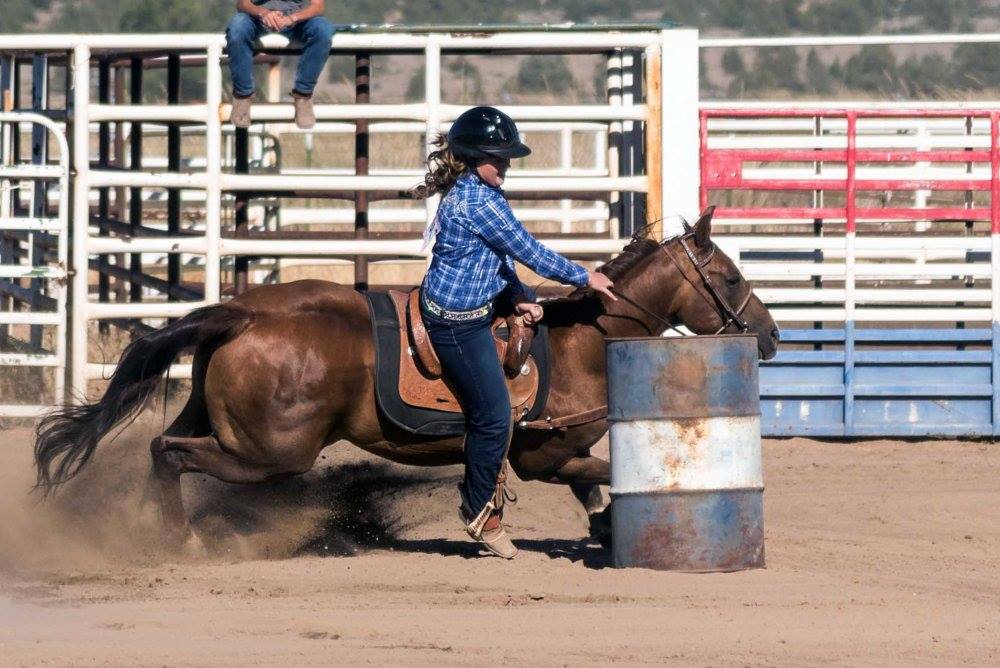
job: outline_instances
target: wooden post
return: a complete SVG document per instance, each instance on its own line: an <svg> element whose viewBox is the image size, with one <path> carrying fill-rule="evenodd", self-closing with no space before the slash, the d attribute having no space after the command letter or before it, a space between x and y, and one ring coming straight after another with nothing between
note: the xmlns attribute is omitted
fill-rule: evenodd
<svg viewBox="0 0 1000 668"><path fill-rule="evenodd" d="M648 189L646 199L646 224L651 225L650 236L657 240L662 239L664 234L662 200L663 175L662 168L662 148L663 144L661 60L662 56L659 46L647 47L645 60L646 100L648 113L645 136L645 170L648 181Z"/></svg>

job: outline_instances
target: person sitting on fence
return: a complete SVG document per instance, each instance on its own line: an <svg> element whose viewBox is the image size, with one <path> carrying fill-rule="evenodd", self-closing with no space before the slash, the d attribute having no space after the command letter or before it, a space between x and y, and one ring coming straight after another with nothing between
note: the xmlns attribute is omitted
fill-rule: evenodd
<svg viewBox="0 0 1000 668"><path fill-rule="evenodd" d="M301 43L303 48L298 64L292 96L295 110L295 124L304 130L313 127L315 120L311 98L316 82L329 54L335 27L324 15L324 0L236 0L237 12L227 27L226 34L233 91L231 121L236 127L247 128L251 120L250 109L255 88L253 76L253 59L254 43L265 33L279 32L290 40Z"/></svg>

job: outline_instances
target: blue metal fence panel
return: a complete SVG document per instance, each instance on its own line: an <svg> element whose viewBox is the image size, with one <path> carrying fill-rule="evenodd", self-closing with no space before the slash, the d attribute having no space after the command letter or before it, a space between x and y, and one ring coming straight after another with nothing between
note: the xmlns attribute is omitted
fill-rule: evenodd
<svg viewBox="0 0 1000 668"><path fill-rule="evenodd" d="M781 350L775 358L760 365L762 431L765 436L886 437L980 437L1000 434L1000 382L1000 357L996 343L1000 335L995 329L856 329L849 324L844 329L816 330L783 330L782 343L813 344L821 349Z"/></svg>

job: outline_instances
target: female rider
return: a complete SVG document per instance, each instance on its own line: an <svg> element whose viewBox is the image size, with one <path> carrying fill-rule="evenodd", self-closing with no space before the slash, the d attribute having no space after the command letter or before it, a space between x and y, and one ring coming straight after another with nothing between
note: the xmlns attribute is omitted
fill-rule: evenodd
<svg viewBox="0 0 1000 668"><path fill-rule="evenodd" d="M431 262L421 287L421 307L425 325L442 367L443 376L450 383L464 411L467 429L464 447L465 475L459 487L461 497L460 514L469 534L495 555L510 559L518 552L501 525L502 484L497 481L506 457L512 429L511 408L503 372L492 337L493 301L504 291L528 325L540 322L544 308L535 302L533 293L519 282L514 262L519 261L541 276L576 286L589 286L610 296L611 281L603 274L592 272L558 255L535 240L513 214L501 188L511 159L527 156L531 150L522 142L512 118L492 107L474 107L458 117L446 135L435 142L439 149L429 156L425 183L417 190L424 196L442 192L443 198L425 238L435 238Z"/></svg>

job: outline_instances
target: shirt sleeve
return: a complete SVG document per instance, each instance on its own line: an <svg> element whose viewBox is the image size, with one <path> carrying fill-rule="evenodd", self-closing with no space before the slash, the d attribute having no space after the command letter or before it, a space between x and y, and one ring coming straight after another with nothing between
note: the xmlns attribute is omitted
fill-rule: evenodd
<svg viewBox="0 0 1000 668"><path fill-rule="evenodd" d="M501 264L500 272L510 288L510 294L516 298L526 295L527 291L517 274L513 261L507 256ZM534 299L529 300L534 302Z"/></svg>
<svg viewBox="0 0 1000 668"><path fill-rule="evenodd" d="M502 197L489 197L478 207L471 212L476 231L494 250L510 256L528 267L541 276L575 286L586 286L588 282L588 271L583 267L559 255L536 240L515 217L509 205Z"/></svg>

